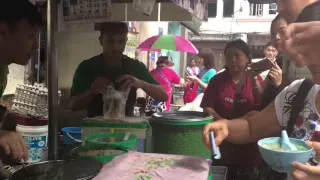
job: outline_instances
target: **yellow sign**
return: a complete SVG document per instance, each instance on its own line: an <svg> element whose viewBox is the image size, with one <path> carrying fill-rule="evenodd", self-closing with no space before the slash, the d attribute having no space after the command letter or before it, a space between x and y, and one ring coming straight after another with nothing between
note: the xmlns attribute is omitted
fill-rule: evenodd
<svg viewBox="0 0 320 180"><path fill-rule="evenodd" d="M135 33L128 33L128 39L125 50L124 54L132 58L135 58L135 53L137 46L137 34Z"/></svg>

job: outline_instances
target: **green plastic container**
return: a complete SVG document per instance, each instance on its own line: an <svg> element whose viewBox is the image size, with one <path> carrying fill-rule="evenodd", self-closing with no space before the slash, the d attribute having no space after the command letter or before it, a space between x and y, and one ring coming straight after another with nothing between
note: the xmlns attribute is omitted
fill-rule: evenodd
<svg viewBox="0 0 320 180"><path fill-rule="evenodd" d="M128 117L122 118L119 120L107 120L102 117L94 117L92 118L86 118L82 121L81 125L82 131L82 145L86 144L85 143L85 139L87 136L103 132L107 132L111 133L118 132L126 132L124 133L130 132L130 133L138 136L138 152L150 152L152 136L151 134L151 130L148 121L149 117Z"/></svg>
<svg viewBox="0 0 320 180"><path fill-rule="evenodd" d="M152 128L152 150L154 153L173 154L192 156L196 156L210 159L211 157L210 153L204 145L202 139L203 129L205 125L213 121L212 116L206 113L200 112L179 111L181 112L160 113L156 113L152 116L150 120L150 124Z"/></svg>
<svg viewBox="0 0 320 180"><path fill-rule="evenodd" d="M119 132L115 132L117 133L100 133L92 135L87 136L86 141L85 139L85 144L92 145L98 144L97 145L103 144L104 145L109 145L122 146L134 151L138 150L137 149L138 138L136 135L132 134L130 134L129 138L127 141L123 141L124 138L127 133Z"/></svg>
<svg viewBox="0 0 320 180"><path fill-rule="evenodd" d="M111 145L99 144L93 144L89 145L86 145L73 149L71 153L73 157L82 157L93 158L103 163L107 163L111 161L112 161L112 159L120 155L125 154L129 151L128 150L126 147L120 146ZM98 151L96 150L101 151L111 150L114 152L108 155L98 155L80 154L82 153L90 151Z"/></svg>

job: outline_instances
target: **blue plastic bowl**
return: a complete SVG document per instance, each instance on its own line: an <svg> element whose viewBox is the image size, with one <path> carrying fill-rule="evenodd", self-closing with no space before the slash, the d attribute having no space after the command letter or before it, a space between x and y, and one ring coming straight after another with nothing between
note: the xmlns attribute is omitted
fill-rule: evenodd
<svg viewBox="0 0 320 180"><path fill-rule="evenodd" d="M267 143L272 143L276 142L280 143L281 139L280 137L272 137L270 138L265 138L258 141L259 150L262 157L265 162L274 170L278 172L292 172L293 170L292 163L295 162L306 163L309 159L313 150L312 148L308 147L304 141L299 139L292 138L288 138L292 144L300 145L305 147L309 150L304 151L290 152L285 152L273 150L268 149L262 146L262 144Z"/></svg>
<svg viewBox="0 0 320 180"><path fill-rule="evenodd" d="M63 133L63 144L72 144L79 143L83 142L81 140L82 131L80 127L66 127L61 129Z"/></svg>

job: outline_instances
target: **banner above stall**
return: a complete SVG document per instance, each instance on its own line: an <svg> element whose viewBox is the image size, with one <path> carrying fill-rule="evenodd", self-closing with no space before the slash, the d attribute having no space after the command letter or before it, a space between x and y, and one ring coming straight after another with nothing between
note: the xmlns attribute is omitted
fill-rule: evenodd
<svg viewBox="0 0 320 180"><path fill-rule="evenodd" d="M269 4L274 3L277 1L275 0L248 0L249 3L254 4Z"/></svg>
<svg viewBox="0 0 320 180"><path fill-rule="evenodd" d="M184 0L186 1L180 0L170 0L173 2L177 5L183 8L188 11L188 12L192 14L199 19L202 20L206 21L208 18L208 0L197 1L193 0Z"/></svg>
<svg viewBox="0 0 320 180"><path fill-rule="evenodd" d="M140 3L146 0L61 0L60 11L63 15L64 22L68 23L91 22L95 23L109 21L176 21L181 22L192 21L195 17L200 20L207 20L207 8L208 0L197 1L191 0L156 0L152 7L143 6L143 4L149 4L147 3ZM143 7L137 7L137 2L141 4ZM148 1L152 2L153 0Z"/></svg>

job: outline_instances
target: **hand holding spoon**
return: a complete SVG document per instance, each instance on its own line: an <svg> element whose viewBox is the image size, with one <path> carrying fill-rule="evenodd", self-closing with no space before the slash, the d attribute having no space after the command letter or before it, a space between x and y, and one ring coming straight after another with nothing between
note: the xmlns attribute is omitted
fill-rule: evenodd
<svg viewBox="0 0 320 180"><path fill-rule="evenodd" d="M212 160L213 158L216 159L220 159L221 157L221 153L219 149L216 145L215 143L215 139L214 132L210 132L210 141L212 149Z"/></svg>

